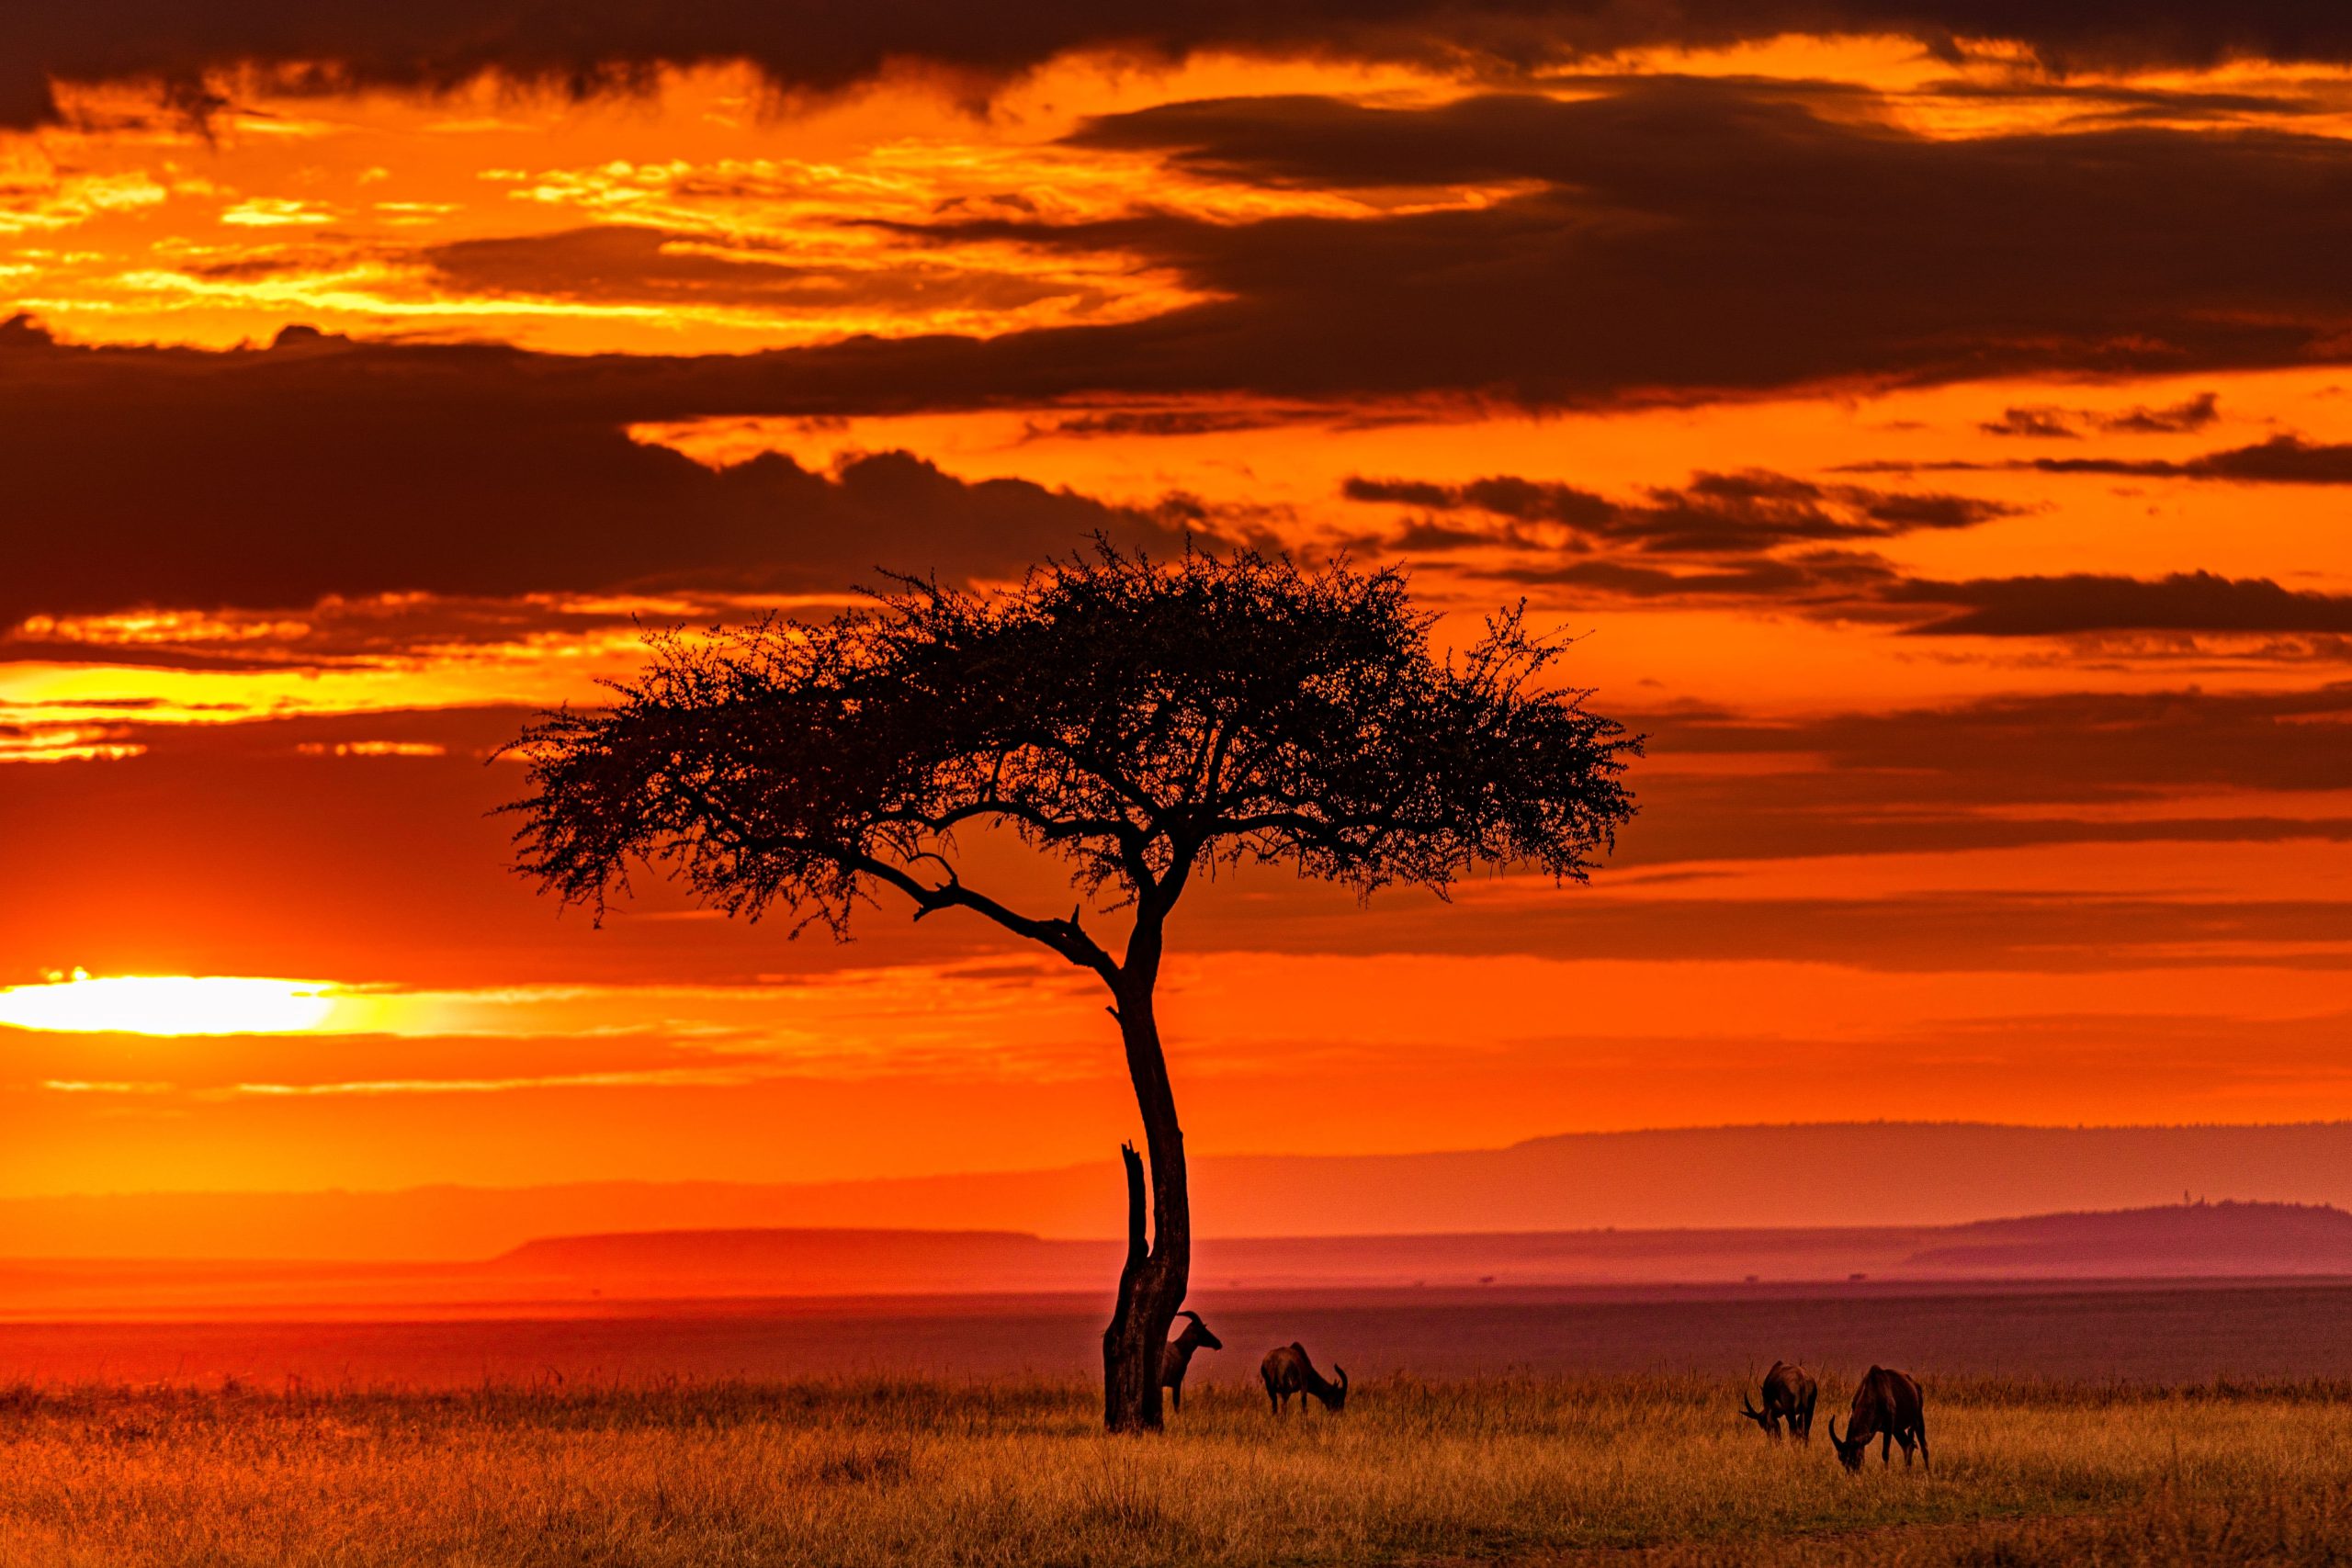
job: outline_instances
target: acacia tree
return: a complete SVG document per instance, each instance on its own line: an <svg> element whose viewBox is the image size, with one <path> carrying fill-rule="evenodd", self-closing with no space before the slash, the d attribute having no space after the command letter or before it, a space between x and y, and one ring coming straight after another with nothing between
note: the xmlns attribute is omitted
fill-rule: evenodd
<svg viewBox="0 0 2352 1568"><path fill-rule="evenodd" d="M907 578L828 625L777 621L704 638L656 637L648 666L603 709L544 714L522 737L534 793L507 808L521 815L519 870L567 901L603 909L636 863L662 867L729 915L779 910L845 938L854 907L886 895L907 901L916 919L956 908L982 917L1097 976L1108 992L1140 1112L1150 1176L1149 1236L1141 1159L1125 1145L1129 1246L1103 1347L1106 1425L1114 1431L1159 1426L1161 1348L1189 1285L1190 1219L1182 1137L1154 1009L1169 919L1191 879L1241 863L1280 863L1360 892L1414 883L1440 893L1473 866L1528 863L1559 881L1582 881L1634 807L1621 775L1640 741L1543 676L1563 652L1506 611L1459 657L1438 658L1399 574L1245 553L1157 562L1099 544L1091 555L1035 569L1019 589L987 598ZM962 879L958 833L1001 829L1065 863L1078 889L1127 929L1114 950L1089 928L1084 900L1066 917L1034 913Z"/></svg>

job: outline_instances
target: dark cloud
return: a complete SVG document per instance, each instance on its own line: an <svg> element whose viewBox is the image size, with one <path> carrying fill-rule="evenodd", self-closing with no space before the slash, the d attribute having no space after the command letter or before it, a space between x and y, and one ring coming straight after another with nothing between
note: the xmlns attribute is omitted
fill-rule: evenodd
<svg viewBox="0 0 2352 1568"><path fill-rule="evenodd" d="M2254 484L2352 485L2352 443L2320 443L2289 433L2256 444L2208 453L2184 459L2146 459L2096 457L2014 459L1991 462L1973 460L1877 460L1844 465L1841 471L1851 473L1908 473L1927 471L2019 471L2055 474L2084 474L2209 480ZM2195 428L2191 426L2125 423L2128 415L2103 428L2120 430ZM2012 408L2007 417L2035 412ZM2019 429L1996 434L2028 434ZM2165 411L2135 411L2160 415Z"/></svg>
<svg viewBox="0 0 2352 1568"><path fill-rule="evenodd" d="M1342 493L1350 500L1367 502L1391 502L1436 511L1475 510L1513 521L1558 523L1586 532L1610 525L1624 509L1594 492L1563 483L1536 481L1515 477L1490 477L1462 485L1355 476L1344 481ZM1464 538L1489 537L1465 529Z"/></svg>
<svg viewBox="0 0 2352 1568"><path fill-rule="evenodd" d="M1742 897L1727 896L1645 899L1559 897L1517 901L1505 919L1452 913L1442 921L1394 904L1366 912L1300 910L1295 899L1237 912L1218 926L1218 940L1273 952L1524 953L1549 959L1567 953L1589 960L1800 962L1889 972L2089 973L2179 968L2198 948L2225 955L2222 961L2342 970L2352 966L2352 906L2322 900L2179 900L2113 898L2078 892L2046 897L2011 894L1800 898ZM2185 850L2213 839L2201 831L2180 840L2135 831L2130 841L2178 841ZM1769 833L1770 820L1744 813L1729 819L1750 832ZM2343 841L2347 825L2338 822L2301 837ZM1832 853L1869 853L1863 833Z"/></svg>
<svg viewBox="0 0 2352 1568"><path fill-rule="evenodd" d="M2352 682L2295 692L2220 693L2207 691L2091 692L1995 698L1950 705L1773 722L1715 710L1634 715L1659 757L1803 754L1851 784L1844 810L1873 799L1894 806L1905 799L1933 811L2030 803L2143 800L2185 787L2333 792L2352 786L2346 739L2352 731ZM1753 780L1732 778L1726 785L1751 790Z"/></svg>
<svg viewBox="0 0 2352 1568"><path fill-rule="evenodd" d="M1849 619L1868 618L1873 614L1872 594L1883 584L1899 580L1892 566L1871 555L1822 550L1783 558L1735 558L1694 566L1659 567L1622 558L1551 561L1521 559L1495 577L1511 582L1578 588L1634 600L1727 601Z"/></svg>
<svg viewBox="0 0 2352 1568"><path fill-rule="evenodd" d="M1421 513L1370 544L1412 556L1500 549L1514 552L1501 575L1522 582L1580 588L1625 599L1737 602L1840 619L1879 620L1916 636L2067 637L2128 632L2352 636L2352 596L2285 588L2267 579L2231 579L2198 570L2151 580L2090 573L1945 581L1909 577L1883 557L1854 546L1919 531L1960 529L2018 513L2018 508L1984 499L1939 492L1899 492L1753 471L1695 476L1686 487L1647 489L1640 501L1620 502L1569 484L1498 475L1462 484L1356 477L1343 482L1349 500L1414 507Z"/></svg>
<svg viewBox="0 0 2352 1568"><path fill-rule="evenodd" d="M1830 957L1842 942L1874 966L1972 968L1973 955L2003 954L1982 967L2100 968L2177 961L2176 943L2336 943L2312 962L2345 967L2347 904L2322 899L2112 895L2079 888L1787 902L1712 897L1698 863L2020 850L2067 844L2135 844L2186 866L2233 845L2352 842L2352 816L2269 806L2267 792L2341 791L2351 785L2342 735L2352 719L2352 684L2303 693L2070 693L1780 720L1699 709L1628 715L1650 738L1641 832L1628 836L1613 863L1620 878L1643 872L1678 880L1678 896L1625 914L1654 944L1672 944L1678 918L1693 952L1728 953L1742 939L1756 951ZM1598 929L1624 905L1613 899L1604 908L1520 907L1524 918L1573 952L1621 940ZM2216 794L2238 803L2230 812L2197 815L2165 807L2176 796Z"/></svg>
<svg viewBox="0 0 2352 1568"><path fill-rule="evenodd" d="M1826 485L1764 470L1698 474L1683 488L1647 488L1641 502L1619 502L1571 485L1499 475L1459 485L1351 477L1342 491L1351 501L1395 502L1435 512L1475 512L1500 521L1503 526L1481 530L1442 524L1408 528L1400 544L1407 548L1440 549L1475 544L1530 546L1538 542L1518 525L1554 524L1570 533L1577 547L1616 547L1659 554L1730 555L1766 551L1781 546L1881 539L1917 531L1963 528L2019 512L2007 503L1952 494L1889 492L1854 485Z"/></svg>
<svg viewBox="0 0 2352 1568"><path fill-rule="evenodd" d="M1911 637L2059 637L2098 640L2103 651L2143 658L2224 657L2280 662L2344 661L2352 658L2352 595L2289 589L2268 579L2233 579L2200 570L2152 579L2089 573L1945 581L1911 577L1874 553L1826 550L1747 558L1720 557L1701 564L1654 565L1637 557L1546 558L1521 555L1489 575L1499 581L1570 587L1632 601L1679 602L1803 615L1818 619L1876 624ZM1408 529L1393 547L1435 553L1463 544L1426 529Z"/></svg>
<svg viewBox="0 0 2352 1568"><path fill-rule="evenodd" d="M2168 123L2265 120L2324 114L2328 106L2325 96L2300 92L2201 90L2192 88L2135 86L2111 82L2069 82L2041 73L2020 73L2003 80L1951 79L1924 85L1918 92L1950 102L2066 107L2069 124L2078 127L2142 121Z"/></svg>
<svg viewBox="0 0 2352 1568"><path fill-rule="evenodd" d="M1225 408L1115 409L1034 421L1025 427L1023 440L1141 436L1148 438L1197 435L1309 423L1338 424L1351 423L1341 410L1289 409L1261 406Z"/></svg>
<svg viewBox="0 0 2352 1568"><path fill-rule="evenodd" d="M1204 300L1145 320L960 337L871 338L731 357L530 356L484 348L312 347L331 367L244 357L213 379L224 389L311 383L322 421L347 396L352 422L385 417L389 385L450 384L452 406L498 397L485 423L630 422L731 413L816 416L1109 401L1133 407L1214 398L1305 406L1503 401L1531 408L1724 396L1804 386L2299 364L2343 356L2352 284L2335 258L2352 250L2352 143L2267 131L2221 135L2154 130L1939 141L1809 110L1800 97L1735 83L1657 79L1576 101L1492 94L1424 109L1373 108L1317 97L1182 104L1094 122L1080 141L1158 152L1225 177L1304 186L1501 182L1521 193L1472 209L1228 223L1159 212L1095 224L955 217L890 229L907 243L907 278L920 278L923 245L983 239L1053 253L1114 254L1177 275ZM674 291L831 287L631 233L560 242L589 255L573 287ZM188 355L95 361L129 400L165 398L211 375ZM440 264L510 287L533 287L529 241L442 252Z"/></svg>
<svg viewBox="0 0 2352 1568"><path fill-rule="evenodd" d="M297 611L215 609L175 617L177 624L163 628L150 614L126 628L108 616L77 619L38 615L0 631L0 663L36 661L232 672L288 669L367 669L401 665L421 654L626 633L640 624L689 624L699 627L747 622L763 613L757 606L729 598L668 592L654 599L600 597L583 600L551 594L495 598L399 592L366 597L330 595Z"/></svg>
<svg viewBox="0 0 2352 1568"><path fill-rule="evenodd" d="M979 90L1069 51L1093 49L1167 60L1205 50L1411 62L1498 76L1523 73L1598 51L1645 45L1715 46L1796 32L1902 34L1951 59L1972 39L2020 44L2051 67L2204 66L2239 56L2323 62L2352 61L2352 24L2333 8L2293 0L2256 0L2224 7L2187 0L2123 6L2108 0L1202 0L1177 6L1131 0L1031 0L1014 6L945 6L934 0L878 0L851 7L808 0L700 0L691 6L634 0L406 0L391 6L352 0L81 0L75 5L23 7L10 18L8 55L0 69L0 124L31 125L54 112L47 80L152 79L188 108L206 104L205 74L245 64L268 70L283 87L321 91L353 86L447 88L491 72L584 94L640 88L660 66L748 60L787 92L830 92L876 78L897 63L944 69Z"/></svg>
<svg viewBox="0 0 2352 1568"><path fill-rule="evenodd" d="M2089 432L2114 434L2174 434L2194 432L2213 423L2219 417L2217 394L2208 391L2174 404L2161 407L2136 406L2120 411L2105 411L2049 405L2009 406L1998 419L1982 423L1978 429L1994 435L2047 438L2077 438Z"/></svg>
<svg viewBox="0 0 2352 1568"><path fill-rule="evenodd" d="M1892 604L1947 605L1959 612L1908 629L1912 635L2006 637L2070 635L2112 631L2191 631L2224 633L2352 633L2352 596L2287 589L2267 579L2233 579L2197 570L2152 581L2098 574L2018 577L1958 582L1906 581L1887 586L1881 594Z"/></svg>
<svg viewBox="0 0 2352 1568"><path fill-rule="evenodd" d="M2038 459L2030 466L2041 471L2055 473L2093 473L2223 480L2246 483L2334 485L2352 483L2352 443L2312 443L2288 434L2257 444L2206 454L2181 461L2098 458Z"/></svg>
<svg viewBox="0 0 2352 1568"><path fill-rule="evenodd" d="M716 470L625 434L630 422L696 412L662 381L687 362L572 358L478 346L366 345L291 332L271 349L232 352L65 348L20 322L0 333L0 459L11 561L0 582L0 619L103 612L130 607L305 607L326 596L409 592L481 596L674 586L830 591L871 579L876 566L963 578L1005 573L1102 533L1167 548L1207 520L1180 501L1142 512L1011 479L966 483L902 451L857 457L825 473L773 454Z"/></svg>
<svg viewBox="0 0 2352 1568"><path fill-rule="evenodd" d="M2179 403L2158 408L2136 407L2120 412L2093 414L2090 419L2094 427L2104 432L2139 434L2168 434L2192 432L2205 427L2218 420L2218 395L2210 391L2196 395Z"/></svg>
<svg viewBox="0 0 2352 1568"><path fill-rule="evenodd" d="M2233 845L2352 843L2352 816L2272 805L2265 795L2352 789L2345 737L2352 721L2352 682L2302 692L2059 693L1781 719L1697 707L1623 714L1649 737L1639 827L1620 844L1604 899L1511 899L1457 926L1423 919L1405 901L1374 901L1379 933L1347 928L1341 909L1238 908L1219 921L1262 921L1265 941L1364 944L1619 956L1780 957L1893 969L2090 970L2177 965L2185 949L2326 944L2263 960L2352 967L2352 904L2281 888L2278 897L2105 892L2090 887L1817 897L1760 897L1715 874L1754 861L2015 850L2069 844L2138 844L2150 863L2193 867ZM2178 796L2225 794L2236 803L2227 814L2198 815L2165 807Z"/></svg>
<svg viewBox="0 0 2352 1568"><path fill-rule="evenodd" d="M2352 246L2352 147L2332 138L2265 131L2217 134L2153 129L1938 141L1869 122L1865 102L1833 118L1813 113L1800 93L1736 83L1654 78L1574 101L1492 94L1425 108L1384 108L1313 96L1226 99L1170 105L1094 121L1073 138L1080 145L1160 153L1204 175L1295 188L1510 184L1521 193L1470 209L1415 210L1371 220L1297 217L1236 225L1163 215L1063 226L1004 218L930 225L932 235L1142 255L1215 299L1139 322L1026 333L968 347L913 343L811 356L811 376L872 375L895 359L899 381L957 397L1237 391L1298 399L1462 393L1541 406L1731 394L1809 383L1909 382L2052 372L2117 374L2306 363L2342 355L2352 287L2333 259Z"/></svg>
<svg viewBox="0 0 2352 1568"><path fill-rule="evenodd" d="M2042 438L2076 438L2080 435L2075 412L2047 405L2041 406L2014 406L2005 410L1998 419L1980 423L1979 429L1987 434Z"/></svg>
<svg viewBox="0 0 2352 1568"><path fill-rule="evenodd" d="M2139 130L1940 141L1813 112L1790 94L1668 78L1574 102L1495 95L1416 110L1288 97L1178 105L1093 123L1081 141L1158 151L1229 177L1313 186L1503 181L1533 188L1476 209L1213 224L1170 214L1060 227L1001 218L898 229L919 269L922 244L979 236L1051 249L1119 252L1175 270L1210 300L1142 321L707 356L539 355L490 344L359 344L294 330L267 350L63 347L22 321L0 330L0 457L15 569L0 579L0 617L161 605L293 606L399 591L479 597L652 586L838 587L884 563L964 576L1006 570L1101 529L1163 545L1211 522L1180 502L1144 513L1012 480L967 485L900 453L817 474L778 457L714 471L626 435L631 425L707 416L820 416L1054 404L1077 422L1146 406L1175 415L1212 399L1296 409L1504 399L1533 407L1881 378L2278 362L2342 354L2352 286L2335 259L2352 249L2352 148L2328 138ZM1536 574L1626 593L1793 594L1838 613L1934 614L1876 591L1893 574L1853 546L1916 529L1968 526L2001 511L1972 498L1735 473L1624 501L1520 480L1375 492L1430 514L1408 543L1432 549L1556 526L1591 559L1550 544ZM659 233L563 235L572 288L696 291L815 286L763 262L680 250ZM2307 483L2352 478L2352 449L2287 437L2187 460L2041 459L2052 469ZM547 257L528 242L493 241L437 251L435 263L484 286L530 288ZM2109 418L2191 428L2208 410L2196 400Z"/></svg>
<svg viewBox="0 0 2352 1568"><path fill-rule="evenodd" d="M1920 615L1890 597L1905 581L1891 562L1858 546L1917 532L1967 528L2021 511L2009 504L1951 493L1890 491L1851 484L1823 484L1769 470L1696 474L1682 487L1651 487L1624 502L1565 483L1497 475L1461 484L1353 476L1342 484L1349 500L1418 508L1399 530L1363 543L1409 556L1442 556L1467 550L1509 550L1509 562L1490 574L1523 584L1567 587L1634 601L1740 602L1847 619L1912 620Z"/></svg>
<svg viewBox="0 0 2352 1568"><path fill-rule="evenodd" d="M1013 310L1048 298L1094 297L1065 281L925 264L918 257L870 266L831 267L794 265L778 253L704 236L624 225L598 225L541 235L468 239L425 247L413 256L437 286L469 293L608 303L673 304L799 309L880 309L903 312L940 310Z"/></svg>

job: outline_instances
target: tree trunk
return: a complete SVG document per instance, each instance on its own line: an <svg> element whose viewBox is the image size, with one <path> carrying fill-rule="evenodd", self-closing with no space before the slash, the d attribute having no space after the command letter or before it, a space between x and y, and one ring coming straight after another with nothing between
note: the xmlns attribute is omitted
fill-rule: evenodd
<svg viewBox="0 0 2352 1568"><path fill-rule="evenodd" d="M1143 1162L1130 1145L1123 1148L1128 1191L1128 1248L1113 1317L1103 1335L1106 1429L1115 1432L1159 1429L1161 1424L1161 1370L1169 1331L1188 1291L1190 1258L1189 1201L1182 1143L1157 1028L1150 988L1139 986L1122 997L1116 1010L1145 1131L1149 1167L1152 1232L1147 1247Z"/></svg>

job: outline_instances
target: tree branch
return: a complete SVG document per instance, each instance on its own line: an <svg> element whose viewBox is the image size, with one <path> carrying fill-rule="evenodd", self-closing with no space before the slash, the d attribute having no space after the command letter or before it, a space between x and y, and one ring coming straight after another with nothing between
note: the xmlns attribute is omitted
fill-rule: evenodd
<svg viewBox="0 0 2352 1568"><path fill-rule="evenodd" d="M1077 907L1069 918L1042 919L1020 914L988 895L975 891L954 878L937 886L925 886L907 871L866 853L837 847L810 844L799 846L805 851L896 887L915 902L918 920L943 908L962 908L984 916L1010 931L1047 947L1076 966L1091 970L1115 989L1120 975L1118 964L1082 929Z"/></svg>
<svg viewBox="0 0 2352 1568"><path fill-rule="evenodd" d="M945 857L925 853L915 858L937 861L949 879L937 886L925 885L907 870L862 851L806 839L778 838L754 833L706 790L684 781L673 781L675 786L689 795L728 838L737 853L767 854L796 852L820 859L896 887L916 903L918 920L942 908L963 908L982 915L1015 934L1046 946L1074 965L1091 970L1115 989L1120 975L1118 964L1082 929L1078 908L1066 919L1040 919L1020 914L994 898L963 886Z"/></svg>

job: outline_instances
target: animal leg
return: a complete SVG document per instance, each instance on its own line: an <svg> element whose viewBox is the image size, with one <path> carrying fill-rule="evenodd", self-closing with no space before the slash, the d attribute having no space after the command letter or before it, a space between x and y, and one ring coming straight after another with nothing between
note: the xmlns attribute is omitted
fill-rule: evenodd
<svg viewBox="0 0 2352 1568"><path fill-rule="evenodd" d="M1882 1459L1883 1466L1891 1466L1892 1433L1882 1434Z"/></svg>
<svg viewBox="0 0 2352 1568"><path fill-rule="evenodd" d="M1931 1469L1931 1463L1924 1424L1924 1416L1917 1422L1916 1431L1923 1469Z"/></svg>
<svg viewBox="0 0 2352 1568"><path fill-rule="evenodd" d="M1173 1412L1181 1414L1182 1399L1182 1385L1181 1382L1170 1386L1170 1390Z"/></svg>

